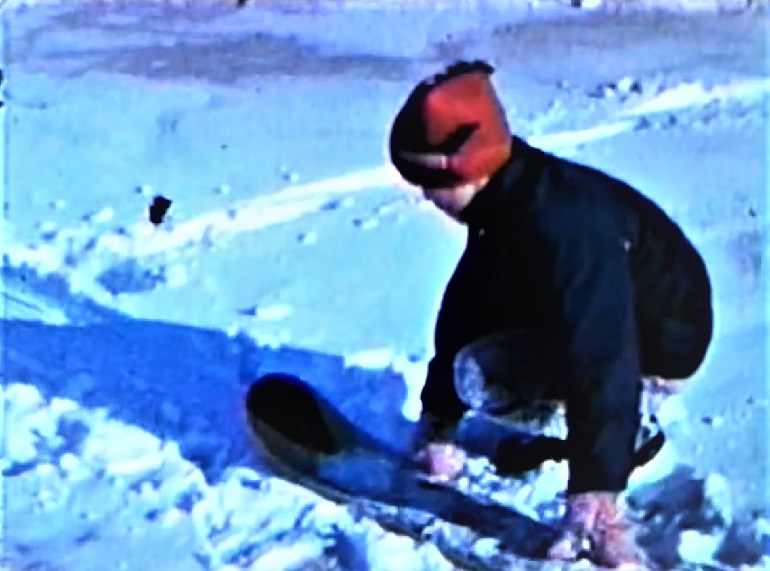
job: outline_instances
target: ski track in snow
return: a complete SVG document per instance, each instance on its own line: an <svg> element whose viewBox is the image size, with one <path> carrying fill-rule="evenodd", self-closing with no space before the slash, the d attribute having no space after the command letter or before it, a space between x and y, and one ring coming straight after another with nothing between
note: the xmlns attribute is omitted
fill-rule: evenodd
<svg viewBox="0 0 770 571"><path fill-rule="evenodd" d="M322 212L335 197L377 189L402 186L394 169L388 165L348 173L311 183L290 186L278 192L233 204L223 209L205 213L175 225L152 225L148 219L112 232L99 227L112 219L111 210L107 209L85 217L84 223L75 228L49 229L45 242L26 246L6 241L5 254L8 263L15 267L26 266L45 275L53 273L64 275L74 291L86 293L98 302L110 305L110 295L96 282L96 277L113 265L128 259L139 261L143 258L162 255L168 256L184 249L194 249L202 244L219 243L238 235L264 230ZM673 112L721 101L762 98L770 94L770 79L740 81L706 88L699 82L672 87L643 103L621 111L620 116L634 117ZM529 137L529 142L552 152L565 154L577 147L632 131L639 126L638 120L621 120L588 128ZM697 243L722 240L743 230L767 231L768 220L755 218L749 221L728 221L705 229L687 228ZM81 252L72 252L72 243L82 245ZM78 262L74 265L64 260L73 256Z"/></svg>

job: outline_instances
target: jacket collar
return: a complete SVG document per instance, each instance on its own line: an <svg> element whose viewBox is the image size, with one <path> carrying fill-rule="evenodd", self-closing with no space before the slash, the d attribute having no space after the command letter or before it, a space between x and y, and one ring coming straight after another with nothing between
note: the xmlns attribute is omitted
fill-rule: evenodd
<svg viewBox="0 0 770 571"><path fill-rule="evenodd" d="M543 164L536 159L545 154L530 145L522 139L514 136L512 140L512 147L511 158L493 175L485 186L476 194L468 205L460 214L460 220L466 224L472 229L482 229L502 219L510 217L512 207L531 196L530 190L534 189L540 169L536 166Z"/></svg>

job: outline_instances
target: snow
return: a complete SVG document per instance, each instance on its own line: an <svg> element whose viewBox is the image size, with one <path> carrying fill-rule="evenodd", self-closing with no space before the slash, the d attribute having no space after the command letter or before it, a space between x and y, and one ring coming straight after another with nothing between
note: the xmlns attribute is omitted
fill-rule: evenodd
<svg viewBox="0 0 770 571"><path fill-rule="evenodd" d="M461 13L423 6L399 10L263 5L238 11L206 4L184 10L142 3L112 7L86 3L3 9L3 184L3 367L3 481L10 555L28 564L47 560L73 570L114 568L157 569L290 569L333 553L351 569L451 569L436 547L387 533L371 522L355 523L348 510L266 474L245 433L239 400L257 373L280 370L305 377L352 419L397 446L419 411L419 394L432 348L432 328L441 292L465 243L463 229L440 215L385 164L384 136L390 119L414 82L451 56L493 58L513 126L533 144L611 172L638 186L668 210L701 248L714 279L718 321L715 347L689 388L659 411L670 437L661 455L631 478L635 491L651 483L665 487L680 464L694 465L713 508L730 522L768 511L767 443L756 436L767 431L767 227L767 104L770 94L763 51L740 47L716 54L709 45L738 46L734 38L764 39L759 18L635 17L625 30L599 12L510 10L490 4ZM506 500L534 513L564 486L564 466L555 465L534 485L524 485ZM676 548L689 560L716 553L725 540L702 530L684 531ZM173 201L162 225L148 221L148 206L157 194ZM474 545L481 554L495 551L488 539Z"/></svg>
<svg viewBox="0 0 770 571"><path fill-rule="evenodd" d="M770 91L770 80L764 79L753 79L749 80L737 81L729 85L715 87L711 89L704 88L703 82L698 81L668 90L658 96L643 104L627 110L627 115L639 115L677 110L692 106L704 106L712 102L726 99L747 98L760 98Z"/></svg>
<svg viewBox="0 0 770 571"><path fill-rule="evenodd" d="M721 541L721 537L712 537L693 530L688 530L683 532L680 539L679 552L683 559L703 565L715 565L715 556Z"/></svg>

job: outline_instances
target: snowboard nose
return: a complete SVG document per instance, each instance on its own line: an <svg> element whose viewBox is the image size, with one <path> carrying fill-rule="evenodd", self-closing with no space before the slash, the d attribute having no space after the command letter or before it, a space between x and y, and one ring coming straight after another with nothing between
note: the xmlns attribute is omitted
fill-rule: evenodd
<svg viewBox="0 0 770 571"><path fill-rule="evenodd" d="M332 460L349 452L356 442L355 431L351 424L310 386L295 376L279 373L271 373L257 379L249 388L245 396L246 421L256 448L279 471L285 470L308 475L316 475Z"/></svg>
<svg viewBox="0 0 770 571"><path fill-rule="evenodd" d="M309 453L325 455L341 452L342 446L334 437L330 424L330 410L324 410L322 399L306 384L291 375L279 374L272 374L261 378L250 386L246 396L246 407L251 425L260 432L267 431L276 432L296 446L305 448Z"/></svg>

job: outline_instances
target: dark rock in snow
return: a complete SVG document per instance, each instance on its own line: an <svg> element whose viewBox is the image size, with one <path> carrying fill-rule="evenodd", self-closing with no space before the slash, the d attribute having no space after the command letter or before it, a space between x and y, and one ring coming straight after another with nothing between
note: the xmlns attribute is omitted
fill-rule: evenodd
<svg viewBox="0 0 770 571"><path fill-rule="evenodd" d="M149 208L149 221L156 225L160 225L163 221L167 212L171 205L172 201L160 195L159 195L154 198L152 203Z"/></svg>

